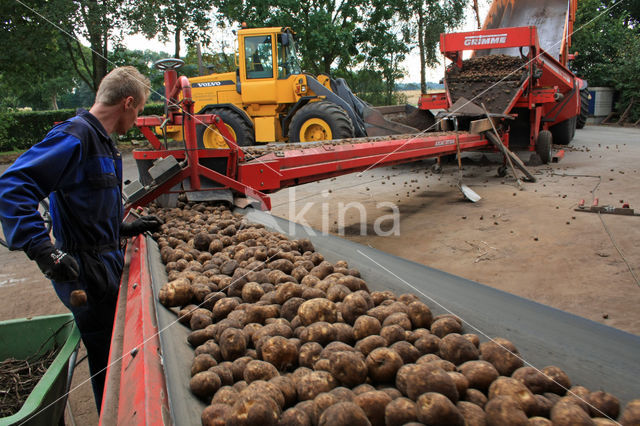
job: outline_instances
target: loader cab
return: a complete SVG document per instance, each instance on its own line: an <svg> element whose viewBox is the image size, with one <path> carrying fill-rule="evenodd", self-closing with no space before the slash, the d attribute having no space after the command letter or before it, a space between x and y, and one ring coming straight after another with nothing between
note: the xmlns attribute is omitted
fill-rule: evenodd
<svg viewBox="0 0 640 426"><path fill-rule="evenodd" d="M293 34L289 28L277 28L244 29L239 32L239 49L242 69L240 74L249 80L270 78L285 79L292 75L302 73L298 58Z"/></svg>

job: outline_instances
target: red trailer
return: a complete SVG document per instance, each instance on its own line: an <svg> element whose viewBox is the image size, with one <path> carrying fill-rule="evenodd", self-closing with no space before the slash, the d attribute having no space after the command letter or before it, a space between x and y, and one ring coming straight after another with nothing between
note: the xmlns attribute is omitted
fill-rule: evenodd
<svg viewBox="0 0 640 426"><path fill-rule="evenodd" d="M453 105L463 97L463 105L469 102L479 105L484 102L491 113L510 115L515 120L501 123L509 133L509 141L512 146L521 146L538 153L544 163L551 160L551 143L565 145L572 141L577 124L584 125L586 82L575 76L567 67L568 60L573 56L568 53L575 14L576 0L569 1L548 0L541 2L529 2L510 0L497 0L492 6L483 30L440 35L440 51L453 63L448 67L444 80L445 92L424 94L419 101L419 108L425 110L448 109L448 113L454 112L462 104ZM471 59L463 60L464 51L472 51ZM537 25L511 26L522 23L534 23ZM539 31L538 26L542 27L544 34Z"/></svg>

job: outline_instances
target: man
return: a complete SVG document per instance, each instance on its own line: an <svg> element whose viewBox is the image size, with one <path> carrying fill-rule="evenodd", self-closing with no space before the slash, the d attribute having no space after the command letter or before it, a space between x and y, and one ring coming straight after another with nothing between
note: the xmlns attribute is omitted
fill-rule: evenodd
<svg viewBox="0 0 640 426"><path fill-rule="evenodd" d="M156 229L161 223L153 216L142 217L129 224L123 224L122 185L122 162L120 154L109 135L113 133L124 134L133 126L149 95L149 80L131 66L115 68L102 80L90 111L80 110L76 116L54 127L43 140L21 155L11 167L0 177L0 219L8 245L12 250L23 249L28 257L36 262L44 274L51 280L59 298L72 312L87 350L94 394L97 406L100 411L119 284L124 262L120 238ZM39 201L49 196L55 246L51 241L37 208ZM79 303L71 298L72 291L86 294L86 300Z"/></svg>

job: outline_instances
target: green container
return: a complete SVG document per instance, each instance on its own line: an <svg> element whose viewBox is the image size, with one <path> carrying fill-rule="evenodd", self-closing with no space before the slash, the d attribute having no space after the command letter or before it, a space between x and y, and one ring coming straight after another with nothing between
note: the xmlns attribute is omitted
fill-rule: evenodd
<svg viewBox="0 0 640 426"><path fill-rule="evenodd" d="M73 319L73 314L64 314L11 320L0 322L0 361L8 358L25 359L33 355L42 347L41 353L49 350L55 346L61 348L54 360L24 403L20 410L12 416L0 418L0 426L17 424L36 425L57 425L62 418L67 400L66 395L69 387L80 339L80 334ZM74 362L70 363L71 358Z"/></svg>

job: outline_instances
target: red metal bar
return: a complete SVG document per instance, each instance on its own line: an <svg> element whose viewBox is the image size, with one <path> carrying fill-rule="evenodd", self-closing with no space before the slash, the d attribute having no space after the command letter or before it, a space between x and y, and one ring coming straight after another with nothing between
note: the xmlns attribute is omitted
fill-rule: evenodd
<svg viewBox="0 0 640 426"><path fill-rule="evenodd" d="M320 179L361 171L371 167L377 167L420 160L456 153L455 134L449 133L432 136L422 135L413 139L403 139L298 149L268 154L250 162L239 164L238 180L248 186L264 191L271 191ZM472 150L486 147L490 144L483 136L465 133L460 135L460 150Z"/></svg>
<svg viewBox="0 0 640 426"><path fill-rule="evenodd" d="M131 241L127 248L128 268L128 282L121 286L121 291L127 291L125 307L118 305L118 310L125 309L124 331L122 338L122 353L110 352L109 365L116 365L120 367L119 389L105 389L105 392L117 392L118 396L117 418L100 418L100 425L116 424L158 425L171 423L166 387L162 366L161 351L155 314L154 298L146 258L147 254L146 239L142 236L138 236ZM107 375L118 374L108 368Z"/></svg>
<svg viewBox="0 0 640 426"><path fill-rule="evenodd" d="M445 54L468 50L476 50L506 48L525 46L535 46L538 51L538 44L537 29L533 26L521 27L504 28L476 31L445 34L441 34L441 52Z"/></svg>

